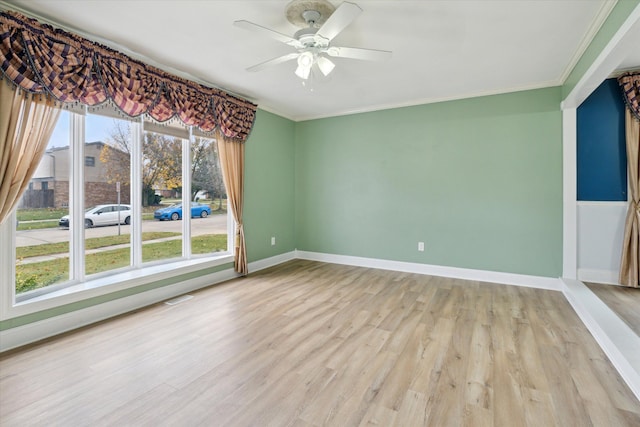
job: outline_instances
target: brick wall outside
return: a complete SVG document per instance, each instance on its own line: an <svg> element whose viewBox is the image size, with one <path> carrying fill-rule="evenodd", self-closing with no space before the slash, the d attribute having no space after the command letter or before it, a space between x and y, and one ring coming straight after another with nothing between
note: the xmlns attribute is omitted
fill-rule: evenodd
<svg viewBox="0 0 640 427"><path fill-rule="evenodd" d="M97 182L85 182L85 207L89 207L101 204L108 204L117 203L117 198L116 185L111 183ZM129 186L125 185L121 185L120 202L122 204L130 204L130 193Z"/></svg>
<svg viewBox="0 0 640 427"><path fill-rule="evenodd" d="M54 195L54 207L59 208L68 207L69 203L69 181L56 181L53 183Z"/></svg>
<svg viewBox="0 0 640 427"><path fill-rule="evenodd" d="M104 204L117 203L117 194L114 184L99 182L87 182L85 185L85 208L91 207L100 204ZM68 207L69 203L69 181L56 181L54 184L54 206L57 208ZM128 185L121 185L121 198L120 202L123 204L130 204L130 191Z"/></svg>

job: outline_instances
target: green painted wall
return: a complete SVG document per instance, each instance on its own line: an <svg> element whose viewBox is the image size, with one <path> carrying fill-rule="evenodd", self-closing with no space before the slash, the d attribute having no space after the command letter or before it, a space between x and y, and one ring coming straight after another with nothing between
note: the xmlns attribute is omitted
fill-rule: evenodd
<svg viewBox="0 0 640 427"><path fill-rule="evenodd" d="M477 98L297 123L296 129L296 243L299 250L553 277L561 276L562 261L562 172L560 88L545 89ZM425 252L417 252L418 241L425 241Z"/></svg>
<svg viewBox="0 0 640 427"><path fill-rule="evenodd" d="M562 99L566 98L586 72L601 52L631 13L640 3L640 0L619 0L591 42L564 83L562 90Z"/></svg>
<svg viewBox="0 0 640 427"><path fill-rule="evenodd" d="M295 250L294 219L294 129L295 123L291 121L259 109L256 121L246 147L245 172L244 224L247 237L247 255L250 262ZM276 246L271 246L271 236L276 237Z"/></svg>

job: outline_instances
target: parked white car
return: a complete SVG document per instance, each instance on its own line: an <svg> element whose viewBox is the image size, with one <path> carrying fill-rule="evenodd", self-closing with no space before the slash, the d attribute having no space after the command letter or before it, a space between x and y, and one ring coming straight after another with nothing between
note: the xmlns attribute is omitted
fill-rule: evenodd
<svg viewBox="0 0 640 427"><path fill-rule="evenodd" d="M130 224L131 218L131 209L130 205L118 204L110 204L106 205L100 205L89 208L85 211L85 221L84 219L85 228L90 228L95 226L112 225L118 225L118 218L120 218L120 224ZM64 227L69 227L69 215L64 215L59 221L59 226Z"/></svg>

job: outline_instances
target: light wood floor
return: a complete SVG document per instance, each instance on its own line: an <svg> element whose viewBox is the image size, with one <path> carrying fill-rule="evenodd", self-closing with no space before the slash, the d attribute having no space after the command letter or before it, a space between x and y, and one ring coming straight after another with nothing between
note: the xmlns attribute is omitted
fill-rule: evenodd
<svg viewBox="0 0 640 427"><path fill-rule="evenodd" d="M640 426L640 406L563 297L562 293L297 260L244 278L193 293L194 298L174 306L160 304L35 345L0 356L0 424L4 426L161 426L361 426Z"/></svg>
<svg viewBox="0 0 640 427"><path fill-rule="evenodd" d="M640 337L640 289L611 285L590 283L586 283L590 290L593 292L613 311Z"/></svg>

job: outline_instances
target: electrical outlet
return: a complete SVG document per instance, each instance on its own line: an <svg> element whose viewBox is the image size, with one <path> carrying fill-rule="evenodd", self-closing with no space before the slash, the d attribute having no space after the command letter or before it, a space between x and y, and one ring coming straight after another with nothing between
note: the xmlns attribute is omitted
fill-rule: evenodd
<svg viewBox="0 0 640 427"><path fill-rule="evenodd" d="M424 242L418 242L418 251L423 252L424 250Z"/></svg>
<svg viewBox="0 0 640 427"><path fill-rule="evenodd" d="M276 238L275 237L271 237L271 245L274 246L275 246L276 242Z"/></svg>

